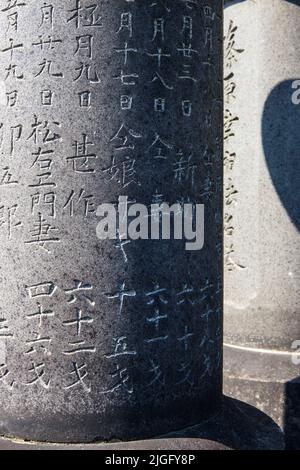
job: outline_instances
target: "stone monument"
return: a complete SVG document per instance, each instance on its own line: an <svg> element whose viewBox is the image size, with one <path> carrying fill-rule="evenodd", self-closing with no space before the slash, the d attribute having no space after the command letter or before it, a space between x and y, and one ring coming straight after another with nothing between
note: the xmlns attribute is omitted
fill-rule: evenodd
<svg viewBox="0 0 300 470"><path fill-rule="evenodd" d="M104 0L4 0L0 7L0 223L0 435L53 442L88 442L98 440L137 439L169 432L206 419L218 411L221 402L222 342L222 48L222 2L218 0ZM114 238L100 239L98 227L104 216L103 206L116 208L122 200L122 224L134 203L148 207L153 203L205 204L205 238L203 250L187 251L184 240L129 239L119 227ZM139 227L149 216L141 210Z"/></svg>
<svg viewBox="0 0 300 470"><path fill-rule="evenodd" d="M299 188L300 102L299 97L300 77L300 1L260 1L227 2L225 13L225 214L225 389L225 393L258 407L283 426L290 409L285 385L299 376L300 314L300 297L299 284L300 276L299 211L300 193ZM296 396L294 384L293 393L294 401Z"/></svg>

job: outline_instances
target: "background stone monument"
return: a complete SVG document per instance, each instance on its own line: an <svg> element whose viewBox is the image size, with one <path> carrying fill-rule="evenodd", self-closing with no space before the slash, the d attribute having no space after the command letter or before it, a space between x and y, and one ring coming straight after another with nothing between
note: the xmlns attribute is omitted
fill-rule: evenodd
<svg viewBox="0 0 300 470"><path fill-rule="evenodd" d="M140 438L162 433L195 423L217 412L221 401L222 197L222 3L218 0L163 0L151 1L120 0L108 1L78 0L20 1L1 1L0 18L0 306L0 434L38 440L69 442ZM97 207L102 203L117 203L120 196L128 196L129 201L149 205L156 201L205 203L205 243L202 251L186 252L184 241L125 241L121 232L116 240L99 240L96 235Z"/></svg>
<svg viewBox="0 0 300 470"><path fill-rule="evenodd" d="M292 418L296 423L295 388L293 384L293 407L287 395L286 384L299 376L299 357L294 356L299 348L300 330L300 297L299 284L300 276L299 211L300 193L299 189L300 107L291 101L295 90L294 81L300 78L300 1L260 1L227 2L225 12L225 288L225 393L259 407L284 427L289 419L289 409L294 409Z"/></svg>

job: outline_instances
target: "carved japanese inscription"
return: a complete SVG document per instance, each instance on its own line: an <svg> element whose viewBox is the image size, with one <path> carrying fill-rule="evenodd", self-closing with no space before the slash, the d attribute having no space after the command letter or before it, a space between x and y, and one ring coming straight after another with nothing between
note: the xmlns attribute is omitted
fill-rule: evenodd
<svg viewBox="0 0 300 470"><path fill-rule="evenodd" d="M0 0L0 239L1 243L0 310L0 433L42 440L63 441L142 437L192 424L208 416L218 407L221 393L222 203L222 3L218 0L113 0ZM130 239L118 228L116 238L103 240L97 236L99 204L118 205L123 197L128 211L133 204L203 204L205 208L205 240L202 250L186 251L184 240Z"/></svg>

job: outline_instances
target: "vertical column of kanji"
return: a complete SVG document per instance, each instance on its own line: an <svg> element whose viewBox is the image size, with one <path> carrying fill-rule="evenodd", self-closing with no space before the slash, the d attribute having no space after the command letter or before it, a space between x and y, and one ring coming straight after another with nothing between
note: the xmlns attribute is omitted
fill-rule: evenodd
<svg viewBox="0 0 300 470"><path fill-rule="evenodd" d="M222 196L222 141L221 28L222 10L220 1L180 0L94 2L90 0L78 0L35 2L8 1L9 17L2 11L1 62L3 84L1 126L1 161L6 192L1 193L1 236L5 244L1 285L1 309L9 314L0 324L0 340L2 356L0 374L1 432L39 439L66 441L86 441L98 438L136 438L160 433L191 424L211 415L219 406L221 394ZM188 249L182 237L161 240L154 227L171 213L162 203L176 204L172 218L181 214L188 203L190 212L196 203L205 205L205 240L202 248L201 234L185 231L194 251ZM113 237L99 238L100 204L119 209L118 226Z"/></svg>
<svg viewBox="0 0 300 470"><path fill-rule="evenodd" d="M32 2L8 0L1 5L1 180L1 239L3 248L1 261L3 276L1 280L1 312L7 312L14 326L14 333L10 332L8 323L3 318L3 329L6 339L1 345L1 409L3 431L10 434L30 435L30 428L39 409L38 402L43 407L51 402L51 393L60 382L59 368L55 365L59 358L56 334L58 330L56 296L58 289L56 280L59 276L54 261L60 254L59 247L63 240L58 204L61 197L60 159L63 125L59 105L61 99L60 92L65 76L64 65L60 60L61 49L66 45L60 29L61 23L57 22L58 2ZM20 421L19 426L14 423L17 416ZM8 342L8 338L14 339L14 344ZM34 437L40 437L38 428ZM7 394L7 387L11 393Z"/></svg>
<svg viewBox="0 0 300 470"><path fill-rule="evenodd" d="M0 130L1 163L0 176L0 226L1 248L1 272L6 264L5 251L18 237L23 225L20 216L20 203L17 197L20 187L18 172L18 165L13 158L14 144L13 133L20 134L22 126L20 119L14 127L12 123L14 112L20 93L19 84L25 78L18 63L19 58L24 46L22 42L17 40L18 30L18 24L21 19L24 5L18 5L11 2L4 2L1 6L1 95L0 105L1 107ZM13 328L13 317L12 313L13 301L5 295L4 287L1 291L2 303L0 317L0 386L7 394L12 391L16 382L16 378L9 351L16 343L16 334Z"/></svg>

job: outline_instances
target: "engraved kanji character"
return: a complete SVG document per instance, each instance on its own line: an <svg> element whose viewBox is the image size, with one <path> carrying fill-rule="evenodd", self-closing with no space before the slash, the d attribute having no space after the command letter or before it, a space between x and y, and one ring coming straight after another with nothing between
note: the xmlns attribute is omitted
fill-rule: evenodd
<svg viewBox="0 0 300 470"><path fill-rule="evenodd" d="M33 362L31 368L29 369L29 373L30 371L34 377L33 379L25 384L26 385L30 386L31 385L37 384L41 386L42 388L49 389L50 387L50 379L47 380L44 378L46 373L45 370L45 364L43 363L35 364L37 363Z"/></svg>
<svg viewBox="0 0 300 470"><path fill-rule="evenodd" d="M224 159L224 163L225 167L229 170L232 170L234 166L235 161L237 156L235 152L231 152L227 150L225 152Z"/></svg>
<svg viewBox="0 0 300 470"><path fill-rule="evenodd" d="M236 196L238 193L238 192L232 179L228 177L228 181L226 185L225 186L225 203L227 206L234 205L237 201Z"/></svg>
<svg viewBox="0 0 300 470"><path fill-rule="evenodd" d="M167 1L165 0L157 0L153 2L152 1L151 7L160 6L164 8L164 10L168 12L169 13L171 12L171 8L167 6Z"/></svg>
<svg viewBox="0 0 300 470"><path fill-rule="evenodd" d="M81 333L82 324L90 324L94 321L92 317L88 316L82 316L82 310L76 307L75 312L76 310L75 318L70 320L64 321L63 324L69 326L76 326L76 335L80 337Z"/></svg>
<svg viewBox="0 0 300 470"><path fill-rule="evenodd" d="M80 107L87 108L89 108L91 105L91 98L92 94L91 91L87 90L78 93L79 99L79 103Z"/></svg>
<svg viewBox="0 0 300 470"><path fill-rule="evenodd" d="M11 206L3 206L5 205L0 206L0 229L4 226L6 226L7 239L10 240L12 239L12 234L14 229L21 227L23 225L21 221L18 218L16 214L18 210L18 204L15 204Z"/></svg>
<svg viewBox="0 0 300 470"><path fill-rule="evenodd" d="M50 281L51 282L44 282L29 286L25 286L27 292L30 298L48 297L52 297L57 288L57 287L54 283Z"/></svg>
<svg viewBox="0 0 300 470"><path fill-rule="evenodd" d="M203 188L200 194L200 197L205 198L203 199L209 200L211 197L215 192L215 185L212 179L208 174L205 178Z"/></svg>
<svg viewBox="0 0 300 470"><path fill-rule="evenodd" d="M193 294L195 293L195 291L194 287L190 286L186 283L185 283L183 287L176 295L176 305L182 305L186 304L195 305L196 301Z"/></svg>
<svg viewBox="0 0 300 470"><path fill-rule="evenodd" d="M181 377L179 379L175 384L176 385L182 385L186 384L193 388L194 384L194 380L192 376L193 370L193 368L192 361L188 361L186 362L182 362L177 370L179 373Z"/></svg>
<svg viewBox="0 0 300 470"><path fill-rule="evenodd" d="M126 95L121 95L120 100L120 104L121 110L131 110L132 108L132 104L133 100L132 96Z"/></svg>
<svg viewBox="0 0 300 470"><path fill-rule="evenodd" d="M166 99L164 98L155 98L154 101L154 111L157 112L164 113L166 109Z"/></svg>
<svg viewBox="0 0 300 470"><path fill-rule="evenodd" d="M147 388L157 383L158 384L164 386L165 384L165 376L162 369L160 364L155 362L151 359L149 359L150 364L150 368L146 372L147 374L151 374L152 378L151 379L146 386L146 388Z"/></svg>
<svg viewBox="0 0 300 470"><path fill-rule="evenodd" d="M150 145L147 151L151 151L152 157L155 159L163 159L163 160L167 159L167 156L165 152L169 153L168 152L173 149L173 145L169 143L162 138L161 138L159 134L156 133L153 141Z"/></svg>
<svg viewBox="0 0 300 470"><path fill-rule="evenodd" d="M134 53L133 54L138 52L138 50L134 48L128 46L128 42L126 41L124 45L124 48L115 48L113 49L117 52L115 53L120 53L124 54L124 65L127 65L128 59L130 53Z"/></svg>
<svg viewBox="0 0 300 470"><path fill-rule="evenodd" d="M192 102L189 100L182 100L182 112L183 116L188 117L190 117L192 114Z"/></svg>
<svg viewBox="0 0 300 470"><path fill-rule="evenodd" d="M131 185L135 185L139 186L142 184L137 180L136 163L136 159L126 156L124 160L118 163L116 161L116 157L114 156L109 167L102 170L104 174L108 176L109 181L115 181L121 185L123 189Z"/></svg>
<svg viewBox="0 0 300 470"><path fill-rule="evenodd" d="M183 344L184 351L187 352L189 347L189 342L192 337L194 337L194 333L189 332L188 328L186 325L184 329L184 334L176 339Z"/></svg>
<svg viewBox="0 0 300 470"><path fill-rule="evenodd" d="M54 311L50 310L46 310L38 301L37 303L38 309L36 312L26 315L26 318L31 319L38 319L38 324L39 328L41 328L43 324L43 320L46 319L54 317L55 315ZM38 295L33 296L35 297L43 297L47 295L45 294L40 294ZM42 289L41 284L38 288L38 289ZM38 287L34 286L35 289ZM53 294L47 296L49 296L49 297Z"/></svg>
<svg viewBox="0 0 300 470"><path fill-rule="evenodd" d="M138 74L132 74L134 73L128 74L124 73L122 69L119 76L114 76L113 79L121 81L122 85L129 86L135 86L136 84L136 79L140 77L139 76Z"/></svg>
<svg viewBox="0 0 300 470"><path fill-rule="evenodd" d="M191 44L186 44L183 42L182 41L182 46L177 48L177 51L185 58L192 58L193 56L193 54L199 54L199 52L197 50L193 49Z"/></svg>
<svg viewBox="0 0 300 470"><path fill-rule="evenodd" d="M225 68L231 68L235 62L237 62L239 54L243 53L245 49L237 49L236 47L236 43L235 38L238 27L233 25L235 24L232 22L234 21L230 20L228 29L227 34L225 38L225 65L224 63Z"/></svg>
<svg viewBox="0 0 300 470"><path fill-rule="evenodd" d="M76 37L77 46L76 47L75 54L82 52L90 59L92 59L93 51L93 36L88 34L87 35L83 35L79 36Z"/></svg>
<svg viewBox="0 0 300 470"><path fill-rule="evenodd" d="M103 25L101 21L102 19L98 12L99 5L93 4L85 7L81 6L81 0L75 0L75 5L73 9L69 10L69 12L71 15L67 20L68 23L74 21L76 28L83 27L102 27Z"/></svg>
<svg viewBox="0 0 300 470"><path fill-rule="evenodd" d="M87 301L90 306L93 307L95 306L95 301L87 293L92 291L93 290L93 286L89 283L84 283L78 279L74 279L74 287L67 289L63 290L68 297L67 303L72 304L81 300L83 300Z"/></svg>
<svg viewBox="0 0 300 470"><path fill-rule="evenodd" d="M184 182L190 181L192 187L194 186L195 178L195 173L197 168L197 164L193 162L193 156L189 155L187 159L180 151L178 154L179 158L178 161L173 164L174 179L177 184L181 184Z"/></svg>
<svg viewBox="0 0 300 470"><path fill-rule="evenodd" d="M50 106L52 105L53 97L53 92L49 89L44 89L46 90L42 90L40 94L41 96L41 104L44 106Z"/></svg>
<svg viewBox="0 0 300 470"><path fill-rule="evenodd" d="M31 238L25 241L25 244L30 244L37 245L38 248L41 248L50 253L50 250L46 247L50 244L60 242L60 238L52 235L53 232L57 232L59 230L48 223L41 213L39 213L37 221L34 224L34 228L30 229L29 231Z"/></svg>
<svg viewBox="0 0 300 470"><path fill-rule="evenodd" d="M166 295L167 293L167 289L165 288L161 288L159 284L160 283L155 282L154 285L154 289L145 293L146 301L147 299L146 304L149 305L158 305L163 304L161 305L166 305L170 302L169 301Z"/></svg>
<svg viewBox="0 0 300 470"><path fill-rule="evenodd" d="M116 248L121 250L125 263L129 262L128 261L127 253L126 252L124 247L132 242L130 241L132 240L125 239L123 238L123 234L120 234L120 230L118 228L117 231L117 241L115 245L114 245Z"/></svg>
<svg viewBox="0 0 300 470"><path fill-rule="evenodd" d="M16 71L18 66L15 64L10 64L5 70L7 73L5 79L6 80L10 77L14 78L17 80L23 80L24 76L23 72L18 75Z"/></svg>
<svg viewBox="0 0 300 470"><path fill-rule="evenodd" d="M13 12L8 15L7 16L8 26L8 30L10 27L13 31L17 31L18 29L18 12Z"/></svg>
<svg viewBox="0 0 300 470"><path fill-rule="evenodd" d="M90 142L86 134L82 134L83 138L81 142L76 140L72 145L75 150L74 156L67 157L67 161L72 162L73 171L77 173L95 173L95 168L91 166L91 162L97 158L97 154L89 152L89 147L94 145L94 143Z"/></svg>
<svg viewBox="0 0 300 470"><path fill-rule="evenodd" d="M94 196L90 194L85 195L85 191L84 189L80 189L78 196L76 196L76 191L72 190L66 202L63 207L65 210L68 206L69 208L69 214L72 218L74 216L75 210L74 206L76 206L80 205L82 201L84 205L84 216L87 217L95 212L95 209Z"/></svg>
<svg viewBox="0 0 300 470"><path fill-rule="evenodd" d="M4 167L1 172L0 175L0 186L3 185L13 185L18 184L18 180L13 178L12 172L11 174L10 171L9 167Z"/></svg>
<svg viewBox="0 0 300 470"><path fill-rule="evenodd" d="M215 13L212 7L208 5L205 5L203 8L203 10L205 17L211 21L213 21L215 17Z"/></svg>
<svg viewBox="0 0 300 470"><path fill-rule="evenodd" d="M48 76L58 78L63 78L63 73L61 72L53 72L52 69L53 64L52 60L43 59L43 61L39 64L38 64L40 68L38 72L33 76L36 77L37 77L44 73L48 74Z"/></svg>
<svg viewBox="0 0 300 470"><path fill-rule="evenodd" d="M10 57L12 61L13 56L15 51L22 52L23 46L24 48L23 43L15 44L13 39L11 37L9 40L9 46L1 50L1 52L10 52Z"/></svg>
<svg viewBox="0 0 300 470"><path fill-rule="evenodd" d="M144 342L146 344L152 344L156 343L163 342L167 341L169 337L168 335L160 335L162 336L158 336L150 338L145 339Z"/></svg>
<svg viewBox="0 0 300 470"><path fill-rule="evenodd" d="M10 155L12 155L14 151L15 145L15 143L19 141L21 138L23 131L23 126L20 124L21 125L11 126L10 139Z"/></svg>
<svg viewBox="0 0 300 470"><path fill-rule="evenodd" d="M236 88L236 84L234 81L234 73L230 72L229 74L224 77L224 92L226 103L229 104L231 99L236 99L236 97L234 94Z"/></svg>
<svg viewBox="0 0 300 470"><path fill-rule="evenodd" d="M206 301L210 295L209 292L213 287L213 283L207 278L205 281L205 282L204 286L200 288L200 294L199 301L200 303Z"/></svg>
<svg viewBox="0 0 300 470"><path fill-rule="evenodd" d="M31 212L33 216L35 213L35 207L37 207L41 204L45 204L45 206L49 208L49 216L55 218L56 214L56 207L55 207L57 195L53 192L49 192L44 194L38 193L31 195Z"/></svg>
<svg viewBox="0 0 300 470"><path fill-rule="evenodd" d="M41 142L45 144L52 143L56 141L61 139L61 135L51 129L48 121L40 121L36 115L34 115L34 121L31 125L32 130L30 134L27 139L27 141L32 139L36 145L41 135ZM52 124L57 127L60 127L60 123L57 121L52 121Z"/></svg>
<svg viewBox="0 0 300 470"><path fill-rule="evenodd" d="M162 58L170 58L171 56L171 54L165 52L164 53L162 48L157 48L157 52L153 53L148 53L147 51L147 55L151 57L157 58L157 64L158 68L161 68Z"/></svg>
<svg viewBox="0 0 300 470"><path fill-rule="evenodd" d="M66 390L71 389L77 386L81 386L87 393L91 393L91 384L87 385L84 381L88 374L86 370L87 365L84 363L79 366L77 362L72 362L74 371L70 372L70 375L74 374L75 376L75 381L69 385L63 388Z"/></svg>
<svg viewBox="0 0 300 470"><path fill-rule="evenodd" d="M73 81L77 81L82 78L84 77L91 83L99 83L100 81L98 74L96 69L93 70L91 64L83 63L81 62L79 66L80 67L75 68L75 71L79 73L77 75L73 80Z"/></svg>
<svg viewBox="0 0 300 470"><path fill-rule="evenodd" d="M119 141L121 145L116 146L114 149L118 151L123 150L134 150L135 148L134 141L142 138L142 135L136 131L128 127L123 123L122 124L116 133L111 137L110 142Z"/></svg>
<svg viewBox="0 0 300 470"><path fill-rule="evenodd" d="M122 12L120 16L120 25L117 31L117 33L119 33L124 30L127 30L129 33L129 37L132 38L133 32L133 24L132 13L130 12Z"/></svg>
<svg viewBox="0 0 300 470"><path fill-rule="evenodd" d="M167 84L166 80L157 72L155 72L155 74L151 82L154 82L159 81L163 86L165 88L169 90L173 90L175 88L172 86Z"/></svg>
<svg viewBox="0 0 300 470"><path fill-rule="evenodd" d="M4 339L13 338L14 336L12 332L10 330L8 324L8 320L4 319L5 318L0 318L0 339Z"/></svg>
<svg viewBox="0 0 300 470"><path fill-rule="evenodd" d="M161 322L168 319L168 315L167 314L163 314L161 313L159 308L154 308L155 312L154 315L150 316L148 316L145 321L151 325L154 325L155 330L159 330Z"/></svg>
<svg viewBox="0 0 300 470"><path fill-rule="evenodd" d="M242 270L247 269L247 267L239 262L235 261L234 257L235 253L234 245L232 243L229 245L225 246L225 263L226 269L230 272L237 270Z"/></svg>
<svg viewBox="0 0 300 470"><path fill-rule="evenodd" d="M84 340L79 340L77 341L73 341L68 343L68 345L72 348L67 350L63 351L63 354L67 356L71 356L77 354L87 353L91 353L92 354L96 352L96 348L93 346L89 346L85 344L87 342Z"/></svg>
<svg viewBox="0 0 300 470"><path fill-rule="evenodd" d="M53 150L46 150L42 151L40 147L39 147L38 151L32 154L35 158L33 163L30 168L33 168L34 166L38 166L40 172L37 176L38 181L31 184L28 186L33 188L40 187L56 187L56 183L50 180L52 178L52 174L51 169L53 164L53 160L50 156L53 154Z"/></svg>
<svg viewBox="0 0 300 470"><path fill-rule="evenodd" d="M198 1L196 0L179 0L187 7L185 8L192 9L196 6L198 6Z"/></svg>
<svg viewBox="0 0 300 470"><path fill-rule="evenodd" d="M189 80L195 83L198 82L197 78L196 78L192 75L192 71L191 67L193 67L189 64L183 64L182 69L182 70L178 75L178 79L183 80Z"/></svg>
<svg viewBox="0 0 300 470"><path fill-rule="evenodd" d="M52 28L53 24L53 20L54 8L52 4L47 4L45 1L44 4L40 9L41 11L41 22L39 27L46 26L48 26Z"/></svg>
<svg viewBox="0 0 300 470"><path fill-rule="evenodd" d="M163 18L155 18L153 24L153 34L152 41L153 41L159 36L162 42L164 42L165 38L165 19Z"/></svg>
<svg viewBox="0 0 300 470"><path fill-rule="evenodd" d="M33 41L32 46L36 47L40 47L41 50L47 49L49 50L54 49L56 44L61 44L63 40L59 39L55 39L51 36L50 35L46 38L45 38L41 35L39 35L39 40L38 42L34 42Z"/></svg>
<svg viewBox="0 0 300 470"><path fill-rule="evenodd" d="M113 353L105 355L105 357L109 359L114 358L126 356L136 356L137 352L128 348L127 339L126 335L118 338L113 338L114 345L114 349Z"/></svg>
<svg viewBox="0 0 300 470"><path fill-rule="evenodd" d="M17 90L13 90L13 91L6 93L7 99L7 106L10 107L14 107L16 105L18 98L18 92Z"/></svg>
<svg viewBox="0 0 300 470"><path fill-rule="evenodd" d="M6 12L14 8L17 8L21 6L26 6L26 3L20 0L6 0L6 4L7 4L3 9L2 7L1 11Z"/></svg>
<svg viewBox="0 0 300 470"><path fill-rule="evenodd" d="M232 236L234 233L234 229L235 231L233 224L233 215L228 213L225 213L224 218L224 228L225 234L228 236Z"/></svg>
<svg viewBox="0 0 300 470"><path fill-rule="evenodd" d="M211 51L213 44L213 29L210 27L206 27L205 30L205 36L204 47L208 47Z"/></svg>
<svg viewBox="0 0 300 470"><path fill-rule="evenodd" d="M35 333L36 337L35 339L27 340L26 343L30 347L25 353L26 355L30 355L38 353L38 348L40 348L45 355L49 355L51 354L47 346L49 346L51 342L51 338L48 336L42 337L40 333Z"/></svg>
<svg viewBox="0 0 300 470"><path fill-rule="evenodd" d="M224 118L224 140L226 141L228 140L235 135L235 132L233 128L235 123L240 120L238 116L234 116L229 109L225 109Z"/></svg>
<svg viewBox="0 0 300 470"><path fill-rule="evenodd" d="M182 35L187 35L191 40L193 37L193 18L189 16L183 16L183 21L182 32L181 30Z"/></svg>
<svg viewBox="0 0 300 470"><path fill-rule="evenodd" d="M117 380L115 384L112 388L102 392L104 394L108 394L116 392L119 390L124 391L130 395L133 393L133 386L129 373L128 368L121 368L118 363L117 367L116 365L116 370L111 373L112 378Z"/></svg>
<svg viewBox="0 0 300 470"><path fill-rule="evenodd" d="M8 368L7 364L0 364L0 383L3 383L7 388L11 390L13 387L15 383L15 380L11 378L11 373L9 369Z"/></svg>
<svg viewBox="0 0 300 470"><path fill-rule="evenodd" d="M135 290L126 290L126 286L125 282L123 282L120 287L120 288L117 292L104 294L106 298L111 300L116 299L118 299L120 303L119 306L119 312L118 310L119 315L121 315L123 310L124 302L124 301L126 297L130 298L134 298L137 294Z"/></svg>

